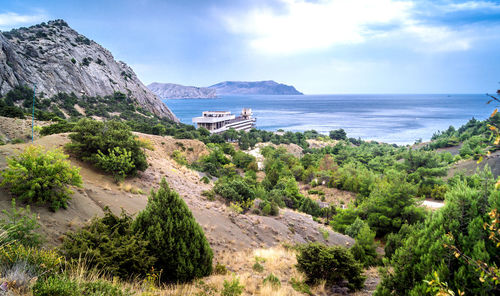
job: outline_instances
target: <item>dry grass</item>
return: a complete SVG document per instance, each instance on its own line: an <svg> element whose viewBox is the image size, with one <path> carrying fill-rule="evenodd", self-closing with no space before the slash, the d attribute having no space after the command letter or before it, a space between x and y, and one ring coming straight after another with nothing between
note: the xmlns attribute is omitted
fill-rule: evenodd
<svg viewBox="0 0 500 296"><path fill-rule="evenodd" d="M141 189L130 184L126 183L123 183L119 185L120 190L134 194L144 194L144 191Z"/></svg>

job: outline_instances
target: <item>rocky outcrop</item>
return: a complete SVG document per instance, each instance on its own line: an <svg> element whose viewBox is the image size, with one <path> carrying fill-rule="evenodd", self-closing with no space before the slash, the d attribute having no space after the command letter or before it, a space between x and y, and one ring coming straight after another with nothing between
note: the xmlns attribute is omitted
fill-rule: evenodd
<svg viewBox="0 0 500 296"><path fill-rule="evenodd" d="M18 85L31 85L36 84L37 92L42 92L49 97L58 93L74 93L78 96L103 96L119 92L126 94L137 101L143 108L159 116L178 121L175 116L164 103L139 80L133 70L123 62L115 60L112 54L106 49L72 29L62 20L56 20L26 28L22 28L0 33L0 96Z"/></svg>
<svg viewBox="0 0 500 296"><path fill-rule="evenodd" d="M244 81L227 81L216 84L209 87L210 88L215 89L218 95L302 95L303 93L299 92L292 86L287 85L278 83L271 80L269 81L243 82Z"/></svg>
<svg viewBox="0 0 500 296"><path fill-rule="evenodd" d="M212 98L216 98L216 90L214 89L203 87L185 86L177 84L169 83L160 83L154 82L147 86L152 92L162 99L181 99L192 98L201 99Z"/></svg>

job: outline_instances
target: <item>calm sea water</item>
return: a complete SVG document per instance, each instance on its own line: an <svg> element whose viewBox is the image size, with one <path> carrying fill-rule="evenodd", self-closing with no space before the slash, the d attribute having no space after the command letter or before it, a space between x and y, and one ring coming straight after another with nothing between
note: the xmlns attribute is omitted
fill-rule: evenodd
<svg viewBox="0 0 500 296"><path fill-rule="evenodd" d="M222 96L216 99L197 99L165 100L166 103L183 123L192 124L191 118L201 115L202 111L225 110L238 115L243 107L252 108L254 115L257 119L257 128L274 131L281 128L288 131L302 131L314 129L322 133L335 129L343 128L350 137L375 140L389 143L410 144L418 139L429 140L434 132L446 129L451 125L459 127L473 117L482 120L488 117L495 107L485 103L489 100L484 94L472 95L439 95L315 95L293 96L282 95L278 96L261 95L257 96Z"/></svg>

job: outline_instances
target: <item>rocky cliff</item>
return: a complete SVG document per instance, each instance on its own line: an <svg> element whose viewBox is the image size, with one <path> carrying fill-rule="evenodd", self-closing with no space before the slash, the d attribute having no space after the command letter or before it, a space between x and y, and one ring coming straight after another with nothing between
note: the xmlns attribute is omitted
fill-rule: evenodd
<svg viewBox="0 0 500 296"><path fill-rule="evenodd" d="M106 49L72 29L62 20L56 20L26 28L15 29L7 32L0 32L0 96L18 85L31 85L36 84L37 92L42 92L49 97L58 93L74 93L78 96L103 96L121 92L132 98L145 109L159 116L178 121L175 116L164 103L139 80L133 70L123 62L115 60L110 52Z"/></svg>
<svg viewBox="0 0 500 296"><path fill-rule="evenodd" d="M216 98L216 90L214 89L203 87L185 86L177 84L169 83L159 83L155 82L148 85L148 88L159 97L162 99L174 99L195 98L199 99L212 98Z"/></svg>
<svg viewBox="0 0 500 296"><path fill-rule="evenodd" d="M227 81L216 84L209 87L210 88L215 89L217 94L220 95L232 94L237 95L251 95L249 94L258 95L302 95L302 93L298 91L292 86L287 85L275 82L276 81L257 81L253 82L235 81Z"/></svg>

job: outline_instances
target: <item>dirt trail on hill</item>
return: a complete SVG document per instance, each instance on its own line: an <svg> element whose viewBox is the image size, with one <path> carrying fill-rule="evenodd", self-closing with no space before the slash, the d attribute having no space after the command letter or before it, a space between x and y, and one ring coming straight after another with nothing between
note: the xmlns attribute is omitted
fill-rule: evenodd
<svg viewBox="0 0 500 296"><path fill-rule="evenodd" d="M184 199L198 222L202 226L215 253L273 246L283 242L299 243L318 241L331 245L352 245L355 241L347 236L336 233L313 221L311 216L284 208L278 217L267 217L250 214L236 214L220 201L208 201L200 194L205 190L209 190L213 185L200 182L198 173L178 164L169 157L174 150L184 150L187 160L192 161L209 152L201 141L193 140L179 140L168 137L155 136L137 133L138 137L151 142L154 150L146 150L147 158L150 165L146 171L139 173L137 177L129 178L120 186L114 183L111 177L90 166L71 157L72 164L81 168L81 172L84 188L76 188L68 209L51 212L45 207L32 206L32 211L37 214L41 226L41 231L47 240L47 245L57 245L62 239L65 232L76 229L94 217L103 215L103 208L108 207L117 215L123 210L133 215L144 209L147 203L147 195L152 188L157 189L161 178L165 177L170 186ZM34 142L49 149L62 147L69 142L67 133L40 138ZM14 155L22 151L28 144L8 145L0 146L0 170L6 166L6 157ZM0 189L0 208L10 208L11 196L5 190ZM143 191L137 195L132 192ZM321 234L326 230L328 235Z"/></svg>

